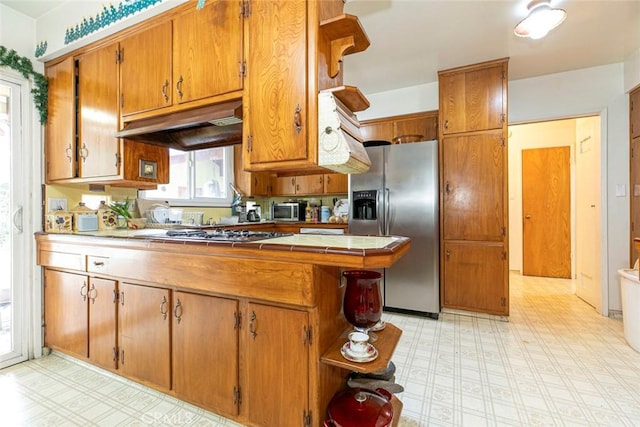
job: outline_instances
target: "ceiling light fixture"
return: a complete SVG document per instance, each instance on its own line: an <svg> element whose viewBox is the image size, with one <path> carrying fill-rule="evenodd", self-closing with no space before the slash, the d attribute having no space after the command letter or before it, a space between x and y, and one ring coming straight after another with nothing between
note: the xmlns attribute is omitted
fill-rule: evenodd
<svg viewBox="0 0 640 427"><path fill-rule="evenodd" d="M545 36L553 29L562 23L565 19L567 14L565 10L551 8L550 4L550 0L532 0L527 7L529 11L528 16L521 21L514 29L515 35L521 37L528 37L532 39L539 39Z"/></svg>

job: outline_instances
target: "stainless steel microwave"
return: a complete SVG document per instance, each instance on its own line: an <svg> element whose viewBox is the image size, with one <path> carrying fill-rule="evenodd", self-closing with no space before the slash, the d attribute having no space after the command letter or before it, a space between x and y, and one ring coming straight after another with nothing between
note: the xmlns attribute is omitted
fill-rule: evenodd
<svg viewBox="0 0 640 427"><path fill-rule="evenodd" d="M305 214L306 202L287 202L285 203L277 203L273 204L272 219L276 221L305 221Z"/></svg>

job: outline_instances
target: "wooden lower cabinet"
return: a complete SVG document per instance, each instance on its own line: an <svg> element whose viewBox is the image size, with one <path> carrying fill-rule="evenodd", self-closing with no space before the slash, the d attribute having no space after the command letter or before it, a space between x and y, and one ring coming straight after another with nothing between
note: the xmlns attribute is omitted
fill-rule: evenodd
<svg viewBox="0 0 640 427"><path fill-rule="evenodd" d="M45 268L44 296L45 300L45 345L51 348L56 349L85 358L88 356L88 335L87 331L88 321L87 299L88 285L88 277L84 275L62 272Z"/></svg>
<svg viewBox="0 0 640 427"><path fill-rule="evenodd" d="M170 324L169 311L171 307L170 300L170 291L165 289L120 282L118 327L119 357L119 370L123 375L167 389L171 387L170 366Z"/></svg>
<svg viewBox="0 0 640 427"><path fill-rule="evenodd" d="M172 346L173 390L180 397L227 415L237 415L239 404L238 392L239 388L238 354L239 348L238 341L239 321L238 300L229 299L176 291L173 295Z"/></svg>
<svg viewBox="0 0 640 427"><path fill-rule="evenodd" d="M309 349L310 345L309 328L309 317L308 312L282 308L256 303L249 303L245 314L248 320L248 330L243 331L243 350L246 367L244 391L248 419L253 424L263 426L296 427L305 425L303 421L309 414Z"/></svg>
<svg viewBox="0 0 640 427"><path fill-rule="evenodd" d="M113 280L90 277L89 280L88 301L89 313L88 332L89 346L89 359L93 362L101 366L114 369L117 367L116 327L117 323L117 282Z"/></svg>
<svg viewBox="0 0 640 427"><path fill-rule="evenodd" d="M443 273L447 286L443 288L443 301L446 306L452 308L466 309L473 307L482 312L497 314L508 314L508 284L504 275L508 274L508 270L503 264L507 262L504 246L500 243L444 242L444 269Z"/></svg>

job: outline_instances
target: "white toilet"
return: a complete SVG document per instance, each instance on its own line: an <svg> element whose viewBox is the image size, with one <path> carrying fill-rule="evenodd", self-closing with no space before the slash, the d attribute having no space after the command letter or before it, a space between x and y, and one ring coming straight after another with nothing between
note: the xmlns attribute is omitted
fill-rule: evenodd
<svg viewBox="0 0 640 427"><path fill-rule="evenodd" d="M617 270L620 276L624 334L629 345L635 350L640 352L640 285L639 272L636 261L636 269L623 269Z"/></svg>

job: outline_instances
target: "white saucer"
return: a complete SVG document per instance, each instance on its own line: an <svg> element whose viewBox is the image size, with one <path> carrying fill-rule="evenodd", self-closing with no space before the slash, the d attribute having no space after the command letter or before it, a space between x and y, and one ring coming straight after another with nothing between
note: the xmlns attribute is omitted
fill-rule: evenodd
<svg viewBox="0 0 640 427"><path fill-rule="evenodd" d="M370 331L374 331L374 332L383 330L385 328L386 324L385 322L381 320L373 326L370 330Z"/></svg>
<svg viewBox="0 0 640 427"><path fill-rule="evenodd" d="M359 355L353 354L350 350L350 342L346 342L341 349L341 353L344 358L348 360L353 362L364 363L369 362L375 360L378 356L378 352L376 348L372 345L368 343L367 350L363 355Z"/></svg>

